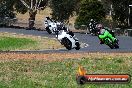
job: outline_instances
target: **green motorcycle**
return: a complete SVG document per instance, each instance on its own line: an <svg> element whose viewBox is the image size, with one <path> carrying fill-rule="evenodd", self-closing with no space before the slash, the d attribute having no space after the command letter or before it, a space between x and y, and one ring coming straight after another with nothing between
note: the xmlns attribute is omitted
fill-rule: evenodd
<svg viewBox="0 0 132 88"><path fill-rule="evenodd" d="M103 40L103 43L107 45L112 49L115 49L113 48L118 49L119 47L118 39L113 37L110 33L106 30L104 34L105 35L98 35L99 38L102 42Z"/></svg>
<svg viewBox="0 0 132 88"><path fill-rule="evenodd" d="M116 49L119 48L119 45L117 40L113 41L115 42L111 41L111 39L109 38L105 38L104 41L104 43L110 47L111 49L116 48Z"/></svg>

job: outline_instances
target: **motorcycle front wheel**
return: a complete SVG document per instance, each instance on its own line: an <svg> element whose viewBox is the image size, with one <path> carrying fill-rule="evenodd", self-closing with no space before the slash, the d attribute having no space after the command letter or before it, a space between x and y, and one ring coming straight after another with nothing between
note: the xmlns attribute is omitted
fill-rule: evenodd
<svg viewBox="0 0 132 88"><path fill-rule="evenodd" d="M75 49L78 50L80 49L80 45L79 42L76 42L75 45L76 45Z"/></svg>
<svg viewBox="0 0 132 88"><path fill-rule="evenodd" d="M48 28L50 27L46 27L46 31L50 34L52 33L50 29Z"/></svg>
<svg viewBox="0 0 132 88"><path fill-rule="evenodd" d="M118 49L119 47L119 45L117 43L114 45L115 49Z"/></svg>

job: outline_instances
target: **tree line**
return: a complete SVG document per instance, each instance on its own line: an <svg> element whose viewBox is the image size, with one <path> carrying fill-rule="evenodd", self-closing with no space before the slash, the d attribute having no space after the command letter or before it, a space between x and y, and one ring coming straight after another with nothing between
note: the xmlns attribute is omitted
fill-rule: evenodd
<svg viewBox="0 0 132 88"><path fill-rule="evenodd" d="M34 23L36 15L39 9L40 10L44 10L46 6L49 6L52 10L52 14L53 19L65 22L68 22L69 18L75 15L77 16L77 18L75 22L75 25L79 26L82 25L87 25L90 20L90 19L94 19L98 22L102 22L106 20L106 16L109 15L110 15L112 19L109 19L109 22L116 22L118 26L129 27L127 26L132 26L132 21L131 16L132 18L132 13L131 11L132 7L128 5L130 5L132 4L132 0L0 0L0 18L6 17L6 16L10 17L14 17L15 15L14 11L20 13L25 14L23 13L29 12L29 28L30 28L34 27Z"/></svg>

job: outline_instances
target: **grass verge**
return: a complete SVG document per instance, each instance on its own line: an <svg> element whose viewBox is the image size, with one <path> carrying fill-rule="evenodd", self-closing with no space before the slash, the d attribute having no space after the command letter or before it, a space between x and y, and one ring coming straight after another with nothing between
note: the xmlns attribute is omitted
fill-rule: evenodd
<svg viewBox="0 0 132 88"><path fill-rule="evenodd" d="M76 76L78 68L78 64L81 64L86 69L88 74L130 74L131 76L132 72L132 57L130 56L126 57L113 57L109 58L105 57L100 58L96 57L92 57L74 58L76 59L71 58L67 59L52 61L48 61L44 59L38 59L40 58L32 59L20 59L7 61L1 60L0 65L0 88L112 88L110 87L117 88L132 88L132 82L131 82L128 84L88 84L81 86L76 84Z"/></svg>
<svg viewBox="0 0 132 88"><path fill-rule="evenodd" d="M56 40L54 39L43 37L38 36L26 35L21 34L9 33L0 33L0 49L1 51L14 50L38 50L51 49L55 49L62 48L61 44Z"/></svg>
<svg viewBox="0 0 132 88"><path fill-rule="evenodd" d="M24 38L19 38L5 37L0 37L0 50L12 50L25 48L31 46L31 47L34 46L35 42L36 44L37 42L30 39Z"/></svg>

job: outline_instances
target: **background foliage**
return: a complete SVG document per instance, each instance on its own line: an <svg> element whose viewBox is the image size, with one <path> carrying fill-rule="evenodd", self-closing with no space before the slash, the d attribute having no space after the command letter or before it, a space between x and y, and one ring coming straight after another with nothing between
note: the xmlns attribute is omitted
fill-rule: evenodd
<svg viewBox="0 0 132 88"><path fill-rule="evenodd" d="M79 14L79 15L76 20L76 23L75 24L80 26L81 25L88 25L89 21L91 20L89 19L93 19L97 21L98 22L102 20L105 16L106 12L105 14L105 9L103 7L102 3L100 1L96 0L82 0L81 3Z"/></svg>
<svg viewBox="0 0 132 88"><path fill-rule="evenodd" d="M78 16L76 20L75 25L83 25L81 24L87 25L90 19L92 18L98 21L102 21L102 19L104 19L107 14L108 16L111 9L112 13L112 20L113 22L117 22L118 25L116 26L123 26L127 27L128 25L128 17L130 20L130 24L132 24L132 11L129 15L128 10L130 4L131 6L132 2L131 0L97 0L43 0L43 1L40 6L43 7L46 5L49 5L53 11L52 16L55 20L64 21L68 21L70 16L76 15ZM28 11L27 7L24 6L20 1L21 0L0 0L0 17L4 17L8 16L11 17L15 15L13 11L24 14L25 13ZM30 6L30 0L24 0L29 6ZM48 1L50 3L46 4L44 3ZM37 0L34 0L34 4L35 2ZM129 8L132 10L132 7ZM44 10L44 7L43 9L40 10Z"/></svg>

